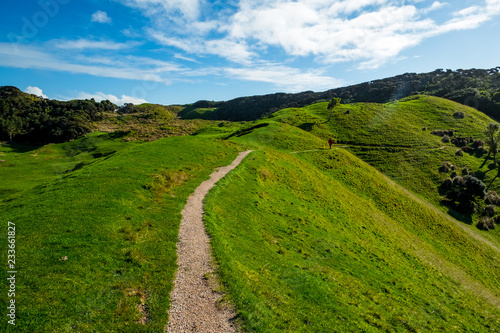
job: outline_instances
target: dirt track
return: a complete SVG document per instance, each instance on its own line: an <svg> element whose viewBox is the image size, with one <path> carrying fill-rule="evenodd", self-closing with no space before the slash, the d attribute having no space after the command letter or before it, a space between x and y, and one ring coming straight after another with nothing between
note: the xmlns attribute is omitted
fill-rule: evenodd
<svg viewBox="0 0 500 333"><path fill-rule="evenodd" d="M169 322L166 328L166 332L237 332L236 326L231 322L235 312L217 304L221 294L214 291L215 278L206 278L213 275L212 260L209 239L203 224L203 201L206 195L213 186L230 171L238 166L241 162L251 151L244 151L228 166L219 168L211 174L210 179L202 183L188 199L182 214L177 247L178 261L177 259L178 268L171 297L171 307L169 313Z"/></svg>

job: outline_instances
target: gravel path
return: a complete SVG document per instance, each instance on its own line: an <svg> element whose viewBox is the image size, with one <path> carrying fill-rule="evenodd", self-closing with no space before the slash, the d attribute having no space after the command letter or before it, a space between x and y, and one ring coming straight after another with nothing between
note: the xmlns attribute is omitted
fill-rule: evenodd
<svg viewBox="0 0 500 333"><path fill-rule="evenodd" d="M235 314L232 310L224 308L217 304L222 294L213 291L216 287L214 278L206 278L213 275L212 260L209 239L206 233L202 219L203 213L203 201L206 195L213 186L231 170L238 166L241 162L251 151L240 152L238 157L228 166L219 168L211 174L210 179L202 183L188 199L182 214L177 247L178 260L177 260L178 268L171 297L171 307L169 313L169 322L165 329L166 332L236 332L236 326L231 322Z"/></svg>

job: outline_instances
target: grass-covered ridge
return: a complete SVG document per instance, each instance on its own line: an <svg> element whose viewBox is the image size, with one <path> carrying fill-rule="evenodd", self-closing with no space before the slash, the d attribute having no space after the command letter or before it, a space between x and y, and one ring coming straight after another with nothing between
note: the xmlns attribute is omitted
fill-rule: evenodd
<svg viewBox="0 0 500 333"><path fill-rule="evenodd" d="M0 220L15 222L17 234L17 292L16 328L1 322L2 331L22 332L51 331L112 332L162 332L166 324L170 292L175 271L177 233L181 211L188 196L216 167L229 164L236 156L236 146L212 138L191 136L170 138L131 146L94 163L86 165L63 176L44 182L36 187L7 198L0 203ZM6 258L7 238L1 238L2 255ZM6 307L4 296L0 305ZM0 276L5 281L5 269ZM57 150L63 148L51 146Z"/></svg>
<svg viewBox="0 0 500 333"><path fill-rule="evenodd" d="M329 114L326 103L320 103L299 109L286 109L276 113L268 119L289 124L304 130L324 141L317 147L325 147L328 137L332 136L341 145L415 193L438 205L441 198L438 187L443 179L450 176L451 172L443 173L438 170L445 160L456 166L457 174L465 167L487 184L495 179L490 188L495 190L500 188L500 178L495 178L497 171L490 168L491 161L485 161L486 154L476 152L464 153L462 157L455 155L460 148L450 142L444 143L441 136L431 134L436 130L454 130L454 136L484 140L484 132L488 124L493 121L482 113L474 109L445 99L428 96L415 96L385 104L363 103L340 105L333 110L331 122L327 122ZM459 216L462 221L473 223L471 216ZM456 113L464 113L464 118L457 117Z"/></svg>
<svg viewBox="0 0 500 333"><path fill-rule="evenodd" d="M247 330L260 332L297 331L311 332L446 331L484 331L500 327L500 282L499 252L488 245L478 242L454 224L429 207L414 200L387 180L373 168L342 149L313 152L304 155L268 150L254 153L238 171L228 176L207 198L207 225L220 266L222 278L234 300Z"/></svg>

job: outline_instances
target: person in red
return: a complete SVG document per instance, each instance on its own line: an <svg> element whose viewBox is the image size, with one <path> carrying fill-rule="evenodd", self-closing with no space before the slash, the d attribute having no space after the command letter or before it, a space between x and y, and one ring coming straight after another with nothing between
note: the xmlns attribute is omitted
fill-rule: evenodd
<svg viewBox="0 0 500 333"><path fill-rule="evenodd" d="M331 137L328 141L328 143L330 147L331 150L333 143L334 145L334 142L332 138Z"/></svg>

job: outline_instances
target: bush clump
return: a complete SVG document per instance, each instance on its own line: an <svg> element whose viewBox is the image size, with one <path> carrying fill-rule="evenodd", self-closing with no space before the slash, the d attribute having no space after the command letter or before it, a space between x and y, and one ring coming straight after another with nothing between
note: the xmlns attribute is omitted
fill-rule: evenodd
<svg viewBox="0 0 500 333"><path fill-rule="evenodd" d="M465 146L461 148L462 151L466 153L473 154L475 151L476 150L472 147L469 146Z"/></svg>
<svg viewBox="0 0 500 333"><path fill-rule="evenodd" d="M486 195L484 200L486 204L500 206L500 196L494 191L488 191L488 192Z"/></svg>
<svg viewBox="0 0 500 333"><path fill-rule="evenodd" d="M476 148L483 147L484 147L485 144L483 140L477 139L475 140L474 140L473 144Z"/></svg>
<svg viewBox="0 0 500 333"><path fill-rule="evenodd" d="M468 145L471 140L472 142L472 138L460 137L454 137L451 141L455 146L459 147L463 147Z"/></svg>
<svg viewBox="0 0 500 333"><path fill-rule="evenodd" d="M442 181L441 186L444 190L450 190L453 186L453 182L452 178L447 178Z"/></svg>
<svg viewBox="0 0 500 333"><path fill-rule="evenodd" d="M448 135L444 135L442 138L442 142L445 143L449 143L450 141L450 137Z"/></svg>
<svg viewBox="0 0 500 333"><path fill-rule="evenodd" d="M465 113L460 111L458 111L454 113L453 116L453 117L457 119L461 119L465 118Z"/></svg>
<svg viewBox="0 0 500 333"><path fill-rule="evenodd" d="M484 199L486 195L486 185L481 180L470 174L464 177L456 175L452 180L451 188L448 181L442 183L442 189L446 191L445 198L445 202L453 206L457 211L465 213L474 213L476 210L477 201Z"/></svg>
<svg viewBox="0 0 500 333"><path fill-rule="evenodd" d="M447 173L453 170L456 170L456 167L449 162L445 161L438 169L440 173Z"/></svg>
<svg viewBox="0 0 500 333"><path fill-rule="evenodd" d="M437 136L441 136L442 137L446 135L446 136L451 137L453 136L455 131L452 129L448 130L434 130L430 133Z"/></svg>
<svg viewBox="0 0 500 333"><path fill-rule="evenodd" d="M477 223L476 226L478 229L486 231L495 229L495 224L494 219L490 218L486 216L482 216Z"/></svg>

